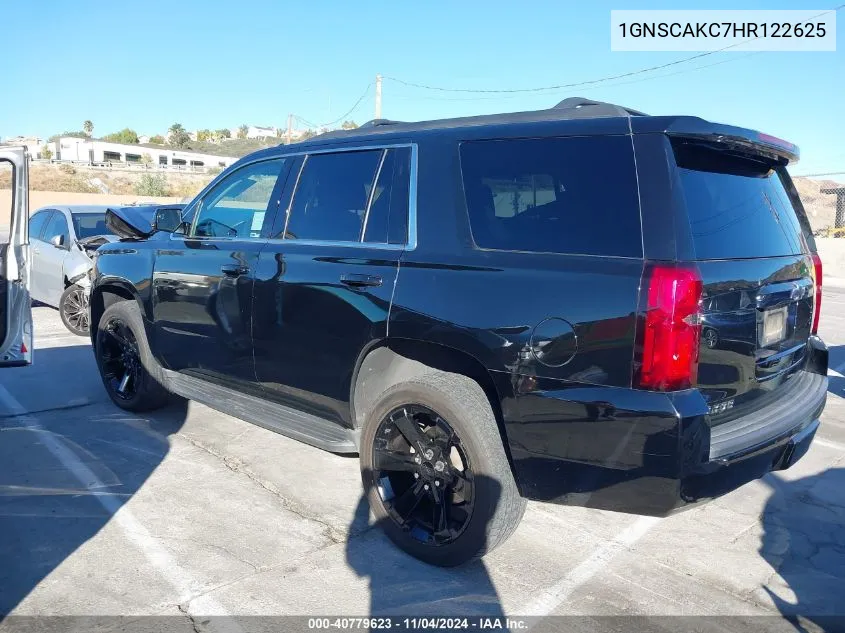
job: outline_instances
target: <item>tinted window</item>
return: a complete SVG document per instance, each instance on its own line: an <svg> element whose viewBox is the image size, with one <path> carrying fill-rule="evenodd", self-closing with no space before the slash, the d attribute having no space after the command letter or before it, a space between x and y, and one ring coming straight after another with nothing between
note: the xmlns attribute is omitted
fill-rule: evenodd
<svg viewBox="0 0 845 633"><path fill-rule="evenodd" d="M30 239L41 239L41 233L45 225L49 218L51 211L40 211L31 217L29 225L29 233Z"/></svg>
<svg viewBox="0 0 845 633"><path fill-rule="evenodd" d="M477 245L484 248L524 251L640 257L642 253L637 185L630 138L620 136L481 141L462 143L461 160L465 193L473 237Z"/></svg>
<svg viewBox="0 0 845 633"><path fill-rule="evenodd" d="M764 162L695 144L677 142L674 147L697 259L723 259L761 257L787 255L801 252L803 239L801 227L789 196L777 171Z"/></svg>
<svg viewBox="0 0 845 633"><path fill-rule="evenodd" d="M409 207L410 147L388 149L381 167L367 218L364 238L364 242L372 242L402 244L407 243L407 228Z"/></svg>
<svg viewBox="0 0 845 633"><path fill-rule="evenodd" d="M106 224L105 217L105 213L89 213L79 214L75 213L71 215L74 226L74 229L77 239L82 239L94 236L112 234Z"/></svg>
<svg viewBox="0 0 845 633"><path fill-rule="evenodd" d="M69 235L67 222L63 214L58 212L54 212L47 224L42 237L43 241L50 242L52 238L58 235L64 236L62 243L66 248L69 244Z"/></svg>
<svg viewBox="0 0 845 633"><path fill-rule="evenodd" d="M286 239L301 239L343 241L360 241L363 219L383 150L368 151L333 153L309 155L305 160L294 195L285 235Z"/></svg>
<svg viewBox="0 0 845 633"><path fill-rule="evenodd" d="M266 214L276 183L284 165L285 159L275 159L246 166L234 172L220 182L202 198L194 227L194 235L204 237L226 237L255 238L260 237Z"/></svg>

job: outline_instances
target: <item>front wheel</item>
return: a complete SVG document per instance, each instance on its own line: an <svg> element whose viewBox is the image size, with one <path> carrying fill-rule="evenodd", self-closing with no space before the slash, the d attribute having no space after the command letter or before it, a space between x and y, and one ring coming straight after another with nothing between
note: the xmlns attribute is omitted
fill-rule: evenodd
<svg viewBox="0 0 845 633"><path fill-rule="evenodd" d="M65 327L74 334L80 336L88 336L90 331L89 320L89 305L88 291L79 285L73 284L66 289L62 295L59 304L60 316Z"/></svg>
<svg viewBox="0 0 845 633"><path fill-rule="evenodd" d="M373 514L390 539L406 552L428 563L440 566L456 566L483 556L509 538L521 520L526 504L517 489L492 409L481 385L462 375L436 371L392 387L384 393L367 419L362 433L360 454L363 485Z"/></svg>
<svg viewBox="0 0 845 633"><path fill-rule="evenodd" d="M116 405L123 409L135 412L154 410L167 404L172 397L162 384L161 368L152 356L148 346L140 312L134 301L125 301L111 305L105 310L98 324L94 348L94 352L103 383L109 396Z"/></svg>

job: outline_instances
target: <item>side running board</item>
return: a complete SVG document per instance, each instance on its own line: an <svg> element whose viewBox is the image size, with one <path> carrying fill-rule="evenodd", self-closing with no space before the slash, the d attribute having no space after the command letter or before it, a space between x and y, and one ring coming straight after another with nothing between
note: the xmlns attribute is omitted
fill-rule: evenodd
<svg viewBox="0 0 845 633"><path fill-rule="evenodd" d="M310 445L335 453L348 454L358 452L357 433L326 419L231 389L205 380L169 370L163 370L168 389L181 396L207 405L225 413Z"/></svg>

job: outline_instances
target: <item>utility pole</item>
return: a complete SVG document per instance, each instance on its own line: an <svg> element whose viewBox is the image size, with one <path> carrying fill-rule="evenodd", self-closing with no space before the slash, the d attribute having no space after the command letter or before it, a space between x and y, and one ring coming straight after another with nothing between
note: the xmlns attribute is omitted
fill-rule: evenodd
<svg viewBox="0 0 845 633"><path fill-rule="evenodd" d="M288 117L286 136L286 144L291 144L292 140L293 116L292 112Z"/></svg>
<svg viewBox="0 0 845 633"><path fill-rule="evenodd" d="M375 119L382 119L382 75L377 73L376 78L375 101Z"/></svg>

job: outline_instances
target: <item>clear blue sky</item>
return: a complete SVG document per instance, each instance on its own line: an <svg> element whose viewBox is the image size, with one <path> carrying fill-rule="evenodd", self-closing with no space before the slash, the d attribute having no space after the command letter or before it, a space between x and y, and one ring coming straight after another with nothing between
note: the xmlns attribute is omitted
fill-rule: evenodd
<svg viewBox="0 0 845 633"><path fill-rule="evenodd" d="M176 121L189 129L231 127L244 123L284 127L290 111L318 124L340 117L352 106L377 73L418 83L467 88L519 88L590 80L672 61L690 54L610 52L610 10L627 3L592 0L585 2L476 1L450 2L198 1L191 0L85 1L4 2L2 17L5 59L0 66L0 85L6 96L0 106L0 136L34 134L43 136L81 128L82 120L92 119L97 136L128 126L143 134L161 133ZM419 91L385 79L383 117L408 120L543 108L573 94L620 103L655 114L691 114L766 131L801 145L803 159L794 172L845 171L845 45L840 27L836 53L718 53L696 61L602 86L548 93L487 97ZM760 2L643 2L635 8L807 8L807 0ZM373 89L349 117L361 122L373 117ZM808 8L831 9L840 0L823 0ZM730 60L698 71L693 68ZM7 98L12 89L20 98Z"/></svg>

